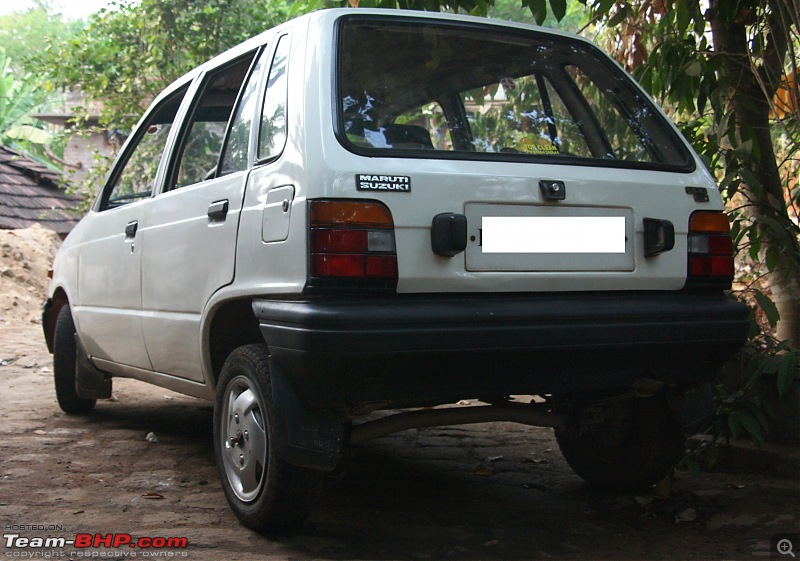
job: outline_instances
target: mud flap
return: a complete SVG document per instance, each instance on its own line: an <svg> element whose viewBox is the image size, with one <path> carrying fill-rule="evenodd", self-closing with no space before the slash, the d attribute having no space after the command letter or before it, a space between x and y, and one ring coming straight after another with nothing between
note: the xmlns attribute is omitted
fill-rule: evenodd
<svg viewBox="0 0 800 561"><path fill-rule="evenodd" d="M282 372L273 359L269 361L273 403L278 437L278 451L282 459L288 463L300 467L324 471L331 471L337 466L341 458L344 444L344 426L335 414L323 411L310 411L306 409Z"/></svg>
<svg viewBox="0 0 800 561"><path fill-rule="evenodd" d="M681 428L685 435L689 436L705 432L713 424L714 412L713 392L711 384L704 384L680 393L666 392L667 400L677 426Z"/></svg>
<svg viewBox="0 0 800 561"><path fill-rule="evenodd" d="M94 367L89 359L87 354L83 347L79 337L76 334L76 358L75 385L76 393L79 397L87 399L106 399L111 397L112 391L112 382L111 378L101 371Z"/></svg>

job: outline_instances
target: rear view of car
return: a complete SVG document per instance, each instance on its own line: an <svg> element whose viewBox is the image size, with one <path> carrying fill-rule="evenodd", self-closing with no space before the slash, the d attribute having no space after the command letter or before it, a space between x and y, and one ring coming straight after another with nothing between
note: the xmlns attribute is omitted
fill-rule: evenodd
<svg viewBox="0 0 800 561"><path fill-rule="evenodd" d="M165 130L161 169L133 205L128 194L115 200L111 183L66 253L58 275L44 330L53 339L56 312L63 316L62 333L78 336L78 348L57 359L110 384L111 375L133 376L215 401L214 438L220 475L230 506L246 526L272 531L292 527L307 517L325 472L335 468L348 445L412 427L506 420L553 427L568 463L588 482L616 489L639 488L661 480L680 456L685 435L703 428L710 413L710 382L716 369L742 345L747 331L747 309L724 296L734 274L729 222L712 178L666 116L617 64L585 39L553 31L462 16L383 10L318 11L257 38L171 88L141 125L152 137ZM80 300L98 287L99 269L85 282L70 263L99 264L96 236L124 231L140 285L128 299L133 307L109 321L95 319L115 307L107 289L101 306ZM216 116L213 148L187 140L206 114ZM479 399L482 405L405 412L373 421L371 411L453 405L463 399ZM110 328L130 331L145 339L119 353L113 336L98 344ZM192 148L203 165L179 165ZM157 272L167 270L183 283L164 284ZM107 235L101 247L120 250Z"/></svg>

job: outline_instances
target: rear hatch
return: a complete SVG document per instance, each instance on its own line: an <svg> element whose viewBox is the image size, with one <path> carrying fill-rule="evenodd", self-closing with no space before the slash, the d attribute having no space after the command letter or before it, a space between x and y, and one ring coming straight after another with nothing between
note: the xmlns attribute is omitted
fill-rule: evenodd
<svg viewBox="0 0 800 561"><path fill-rule="evenodd" d="M696 210L721 210L721 203L708 174L697 166L693 152L647 95L608 57L582 38L520 26L478 25L475 19L446 17L387 17L371 13L343 17L339 22L335 116L337 140L349 153L333 166L339 185L354 171L357 195L386 203L394 220L398 269L398 292L481 292L603 290L676 290L685 286L687 266L687 238L690 216Z"/></svg>

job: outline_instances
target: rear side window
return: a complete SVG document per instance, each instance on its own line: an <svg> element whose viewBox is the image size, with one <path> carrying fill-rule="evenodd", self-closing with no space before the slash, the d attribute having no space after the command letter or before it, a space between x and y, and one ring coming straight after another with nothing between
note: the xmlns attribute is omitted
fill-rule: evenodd
<svg viewBox="0 0 800 561"><path fill-rule="evenodd" d="M611 60L594 47L577 39L535 32L514 32L436 22L423 23L400 19L350 15L341 21L337 60L337 134L343 145L360 154L401 156L413 151L415 156L490 159L553 159L568 163L682 170L694 169L693 159L681 139L647 98Z"/></svg>
<svg viewBox="0 0 800 561"><path fill-rule="evenodd" d="M259 58L253 71L244 89L229 130L227 141L221 158L219 175L224 175L247 169L249 161L249 147L251 130L256 110L258 87L267 57L266 49Z"/></svg>
<svg viewBox="0 0 800 561"><path fill-rule="evenodd" d="M287 135L286 128L287 86L287 67L289 47L289 37L285 35L280 38L275 51L267 82L263 106L258 148L258 160L274 159L282 153L285 144Z"/></svg>
<svg viewBox="0 0 800 561"><path fill-rule="evenodd" d="M239 94L256 53L251 53L210 74L205 80L199 97L196 101L182 138L176 161L176 167L170 184L170 190L196 184L215 177L226 130Z"/></svg>

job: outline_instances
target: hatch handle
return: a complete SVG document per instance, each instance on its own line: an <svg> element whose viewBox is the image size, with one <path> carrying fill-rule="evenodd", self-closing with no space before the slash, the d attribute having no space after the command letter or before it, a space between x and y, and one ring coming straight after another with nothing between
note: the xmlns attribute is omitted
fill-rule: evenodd
<svg viewBox="0 0 800 561"><path fill-rule="evenodd" d="M453 213L442 213L435 216L432 221L431 234L431 243L432 251L438 255L445 257L452 257L464 251L467 245L467 219L465 215Z"/></svg>
<svg viewBox="0 0 800 561"><path fill-rule="evenodd" d="M671 250L674 246L675 242L675 232L673 224L666 220L650 218L644 218L644 253L646 257L652 257Z"/></svg>

